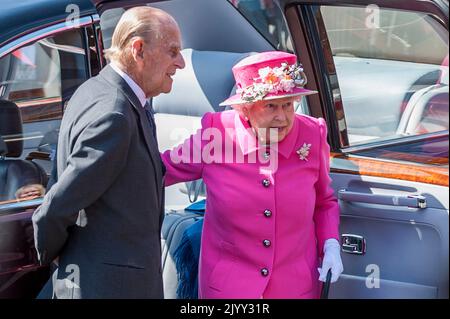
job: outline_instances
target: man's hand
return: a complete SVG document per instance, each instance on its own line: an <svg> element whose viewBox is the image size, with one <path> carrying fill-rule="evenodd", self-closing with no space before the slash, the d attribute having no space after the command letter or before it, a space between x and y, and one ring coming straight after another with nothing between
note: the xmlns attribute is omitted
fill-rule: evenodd
<svg viewBox="0 0 450 319"><path fill-rule="evenodd" d="M340 275L343 271L343 266L342 261L340 255L340 244L336 239L332 238L326 240L324 246L324 256L322 264L322 268L318 268L320 275L319 280L325 283L328 270L331 269L332 274L331 279L332 284L337 281Z"/></svg>
<svg viewBox="0 0 450 319"><path fill-rule="evenodd" d="M44 196L45 192L45 188L40 184L29 184L31 185L26 185L20 188L16 191L15 195L17 199L21 199L31 197L39 197Z"/></svg>

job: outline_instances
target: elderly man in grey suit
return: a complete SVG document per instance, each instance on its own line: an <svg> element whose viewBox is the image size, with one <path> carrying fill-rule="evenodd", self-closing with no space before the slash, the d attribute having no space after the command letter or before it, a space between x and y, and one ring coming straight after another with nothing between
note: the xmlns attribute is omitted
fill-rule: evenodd
<svg viewBox="0 0 450 319"><path fill-rule="evenodd" d="M174 19L162 10L148 7L136 7L125 12L118 23L113 35L111 48L105 53L111 61L98 75L82 84L70 100L62 121L58 143L57 166L58 179L46 195L41 206L36 210L32 218L35 232L35 242L41 264L48 264L56 259L58 267L39 297L69 298L163 298L160 237L164 207L163 182L164 168L159 155L152 112L148 107L147 99L171 91L172 77L178 69L184 68L184 60L180 53L181 45L180 31Z"/></svg>

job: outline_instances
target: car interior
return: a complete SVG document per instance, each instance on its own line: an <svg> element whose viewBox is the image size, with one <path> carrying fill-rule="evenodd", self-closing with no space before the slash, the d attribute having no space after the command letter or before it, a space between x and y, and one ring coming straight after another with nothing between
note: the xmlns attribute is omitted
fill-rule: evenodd
<svg viewBox="0 0 450 319"><path fill-rule="evenodd" d="M47 185L47 175L43 168L32 161L21 159L23 148L23 140L20 138L23 131L21 117L19 109L15 103L4 100L0 100L0 137L2 141L2 146L0 156L0 201L5 201L15 199L17 191L22 187L26 185L36 184ZM8 144L2 139L8 137Z"/></svg>

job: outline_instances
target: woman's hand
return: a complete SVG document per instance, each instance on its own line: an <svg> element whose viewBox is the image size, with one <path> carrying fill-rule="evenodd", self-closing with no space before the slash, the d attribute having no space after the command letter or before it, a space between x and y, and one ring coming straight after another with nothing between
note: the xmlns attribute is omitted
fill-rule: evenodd
<svg viewBox="0 0 450 319"><path fill-rule="evenodd" d="M340 255L340 244L336 239L332 238L326 240L324 246L324 256L322 264L322 268L318 268L320 275L319 280L325 283L328 270L331 269L332 274L331 279L332 284L337 281L340 275L343 271L343 266L342 261Z"/></svg>

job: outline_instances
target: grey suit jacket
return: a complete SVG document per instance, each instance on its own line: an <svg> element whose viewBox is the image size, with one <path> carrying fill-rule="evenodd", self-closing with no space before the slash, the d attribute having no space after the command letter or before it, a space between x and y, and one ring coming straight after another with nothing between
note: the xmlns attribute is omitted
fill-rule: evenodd
<svg viewBox="0 0 450 319"><path fill-rule="evenodd" d="M163 168L156 142L144 110L128 84L108 65L95 77L90 79L80 86L71 99L63 117L58 143L57 166L58 179L46 195L41 206L35 212L32 218L34 227L36 247L41 264L47 264L59 257L59 265L40 297L73 298L163 298L161 263L160 231L164 214Z"/></svg>

